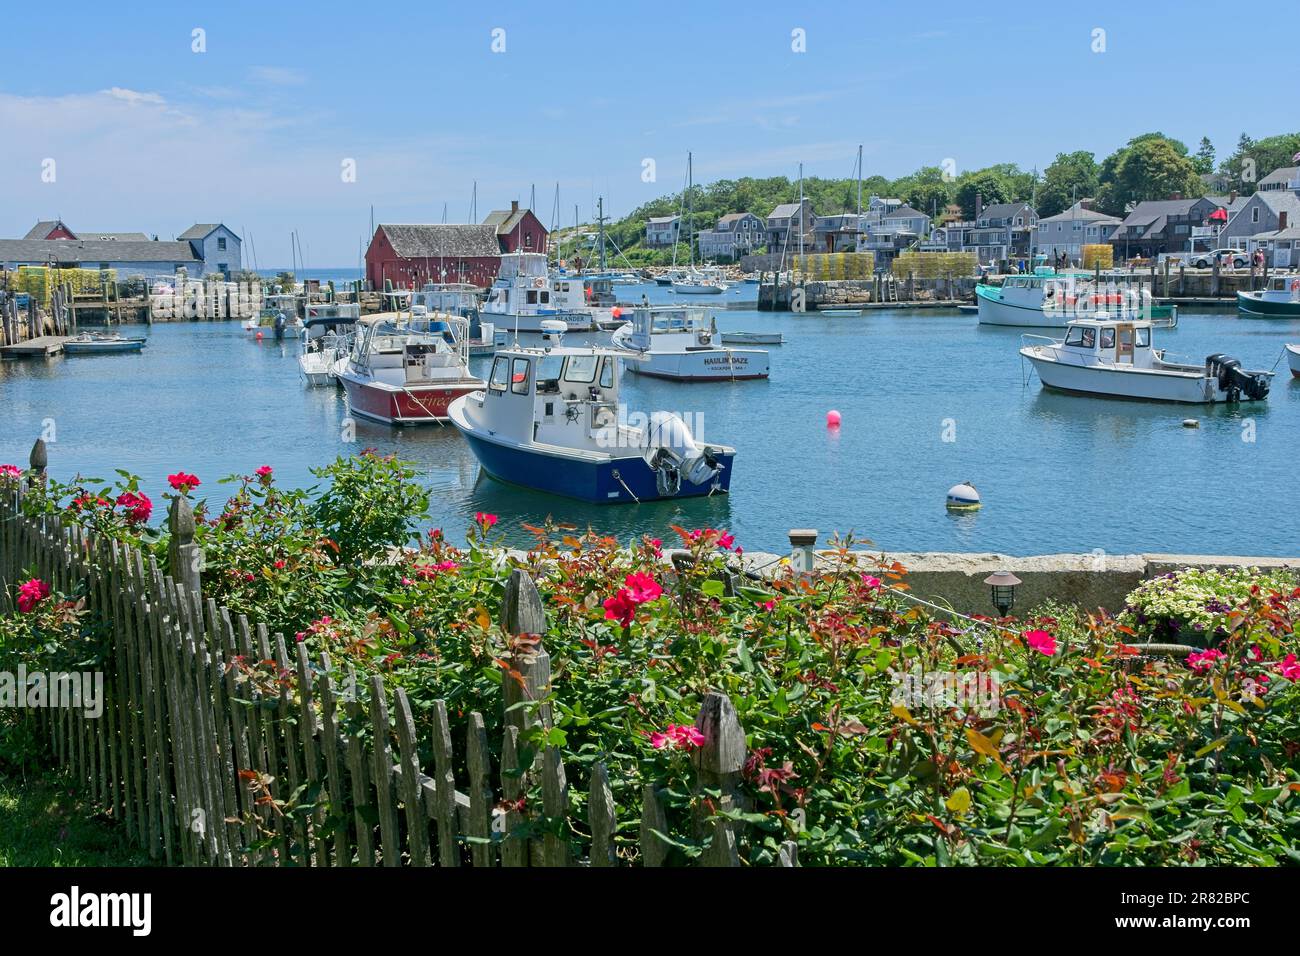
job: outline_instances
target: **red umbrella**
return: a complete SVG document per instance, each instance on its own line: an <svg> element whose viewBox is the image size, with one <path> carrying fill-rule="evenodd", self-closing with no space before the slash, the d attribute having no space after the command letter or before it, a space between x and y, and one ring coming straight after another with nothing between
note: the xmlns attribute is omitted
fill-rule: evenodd
<svg viewBox="0 0 1300 956"><path fill-rule="evenodd" d="M1220 221L1226 221L1228 217L1227 210L1220 208L1210 214L1208 218L1209 220Z"/></svg>

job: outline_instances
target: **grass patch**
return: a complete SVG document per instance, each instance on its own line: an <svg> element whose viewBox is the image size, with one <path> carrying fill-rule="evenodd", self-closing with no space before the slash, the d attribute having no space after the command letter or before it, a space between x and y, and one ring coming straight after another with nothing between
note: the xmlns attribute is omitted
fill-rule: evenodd
<svg viewBox="0 0 1300 956"><path fill-rule="evenodd" d="M148 866L151 862L146 854L129 843L124 828L102 817L66 782L56 775L22 777L0 771L0 866L15 867Z"/></svg>

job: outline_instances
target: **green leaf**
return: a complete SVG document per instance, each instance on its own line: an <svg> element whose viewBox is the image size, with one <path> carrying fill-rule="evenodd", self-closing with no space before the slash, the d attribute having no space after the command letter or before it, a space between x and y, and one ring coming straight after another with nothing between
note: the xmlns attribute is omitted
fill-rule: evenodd
<svg viewBox="0 0 1300 956"><path fill-rule="evenodd" d="M1198 758L1203 757L1210 753L1219 749L1225 745L1230 739L1230 737L1221 737L1196 751L1195 756Z"/></svg>
<svg viewBox="0 0 1300 956"><path fill-rule="evenodd" d="M971 807L972 801L970 793L968 789L964 787L959 787L950 795L945 804L947 808L954 813L963 814L967 812Z"/></svg>

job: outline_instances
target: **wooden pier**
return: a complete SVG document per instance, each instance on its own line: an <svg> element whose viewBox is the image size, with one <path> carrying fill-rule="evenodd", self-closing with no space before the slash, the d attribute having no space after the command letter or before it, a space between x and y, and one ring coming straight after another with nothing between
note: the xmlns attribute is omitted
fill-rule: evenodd
<svg viewBox="0 0 1300 956"><path fill-rule="evenodd" d="M0 353L7 357L21 358L26 357L48 357L60 354L63 350L63 345L70 336L48 335L42 335L37 337L13 344L0 346Z"/></svg>

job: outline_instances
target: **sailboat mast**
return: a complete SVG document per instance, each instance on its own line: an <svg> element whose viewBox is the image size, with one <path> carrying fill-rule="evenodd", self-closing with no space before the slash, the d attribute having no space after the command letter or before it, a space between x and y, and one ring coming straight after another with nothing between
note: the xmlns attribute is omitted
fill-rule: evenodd
<svg viewBox="0 0 1300 956"><path fill-rule="evenodd" d="M857 205L855 227L855 240L860 241L862 226L861 214L862 204L863 149L862 143L858 149L858 160Z"/></svg>
<svg viewBox="0 0 1300 956"><path fill-rule="evenodd" d="M557 180L555 190L555 194L552 214L550 235L557 236L560 211L560 205L559 184ZM560 251L558 242L555 243L556 267L558 268L560 264ZM550 250L548 245L548 259Z"/></svg>
<svg viewBox="0 0 1300 956"><path fill-rule="evenodd" d="M801 267L804 253L804 202L803 179L803 166L801 162L799 165L799 183L800 187L799 204L799 251L801 258Z"/></svg>
<svg viewBox="0 0 1300 956"><path fill-rule="evenodd" d="M599 268L602 273L606 271L606 258L605 235L604 227L605 219L603 212L603 197L598 197L598 214L597 218L599 231L599 241L598 245L599 257Z"/></svg>
<svg viewBox="0 0 1300 956"><path fill-rule="evenodd" d="M688 184L687 188L688 210L688 255L691 272L694 273L694 233L693 210L693 154L688 151Z"/></svg>

